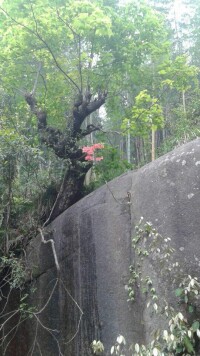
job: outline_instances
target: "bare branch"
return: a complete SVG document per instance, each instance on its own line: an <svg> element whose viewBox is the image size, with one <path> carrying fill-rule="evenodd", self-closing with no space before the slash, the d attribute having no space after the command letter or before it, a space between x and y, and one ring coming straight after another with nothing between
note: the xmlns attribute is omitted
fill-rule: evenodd
<svg viewBox="0 0 200 356"><path fill-rule="evenodd" d="M86 136L92 133L92 132L99 131L101 130L102 126L100 125L96 126L92 124L88 124L90 125L87 125L86 129L81 131L80 135L78 136L81 138Z"/></svg>
<svg viewBox="0 0 200 356"><path fill-rule="evenodd" d="M19 327L19 324L22 324L25 320L29 319L27 318L25 319L20 319L20 322L19 322L12 327L8 332L7 334L2 336L0 339L1 343L0 344L1 347L5 341L5 340L15 329ZM19 310L16 310L16 314L20 312Z"/></svg>
<svg viewBox="0 0 200 356"><path fill-rule="evenodd" d="M84 158L85 156L85 152L84 154L80 148L80 156L74 160L73 165L68 167L65 172L58 194L53 205L52 209L48 218L44 223L43 227L50 223L52 221L58 216L65 210L80 199L81 195L81 191L83 184L85 175L92 165L91 161L86 162ZM80 172L80 161L85 161L85 164L81 168L81 175Z"/></svg>
<svg viewBox="0 0 200 356"><path fill-rule="evenodd" d="M34 313L36 315L38 315L42 313L47 307L50 302L51 299L56 288L58 284L58 280L59 282L58 278L57 278L55 283L53 287L49 297L44 305L39 311ZM49 240L44 243L47 243L49 241L51 240Z"/></svg>
<svg viewBox="0 0 200 356"><path fill-rule="evenodd" d="M50 53L55 63L58 68L64 75L78 90L78 92L81 92L79 87L78 86L70 76L63 70L61 66L58 62L52 50L48 44L39 33L38 30L37 21L34 13L32 3L31 5L31 9L35 23L36 29L36 34L37 36L46 47Z"/></svg>
<svg viewBox="0 0 200 356"><path fill-rule="evenodd" d="M78 37L80 35L76 33L76 32L72 27L72 25L71 27L67 21L66 21L61 17L58 9L56 9L57 15L58 17L61 21L63 23L69 28L73 35Z"/></svg>
<svg viewBox="0 0 200 356"><path fill-rule="evenodd" d="M3 327L4 327L6 323L9 323L7 322L15 316L15 315L19 313L19 310L17 310L13 311L13 313L4 321L6 322L3 322L0 326L0 331L1 331ZM1 341L3 339L1 338L0 338Z"/></svg>
<svg viewBox="0 0 200 356"><path fill-rule="evenodd" d="M80 92L80 88L78 86L74 81L63 69L59 63L53 52L51 48L48 44L39 33L37 29L37 22L35 18L33 10L31 4L31 7L35 23L36 29L36 31L34 31L30 28L22 23L13 18L7 11L0 6L0 10L7 16L15 23L20 26L24 28L30 33L40 40L45 46L51 55L57 67L63 75L67 78L69 82L75 86L78 91L79 92Z"/></svg>
<svg viewBox="0 0 200 356"><path fill-rule="evenodd" d="M61 351L61 350L59 342L53 333L54 330L51 329L45 326L37 316L37 315L34 314L34 315L36 319L43 329L47 331L53 338L55 341L57 345L59 354L57 355L61 356L65 356L64 355Z"/></svg>
<svg viewBox="0 0 200 356"><path fill-rule="evenodd" d="M63 191L64 185L65 177L64 175L61 186L60 187L59 191L56 198L51 210L49 216L45 222L44 221L43 228L48 225L48 224L51 220L52 216L57 205L57 203Z"/></svg>
<svg viewBox="0 0 200 356"><path fill-rule="evenodd" d="M68 22L61 17L58 9L56 10L58 18L72 33L75 39L77 38L79 40L75 40L76 45L77 49L78 57L78 67L80 79L80 90L82 93L83 87L82 69L81 56L81 38L80 34L77 33Z"/></svg>
<svg viewBox="0 0 200 356"><path fill-rule="evenodd" d="M38 71L37 72L35 81L33 89L31 92L31 94L33 94L34 96L36 89L37 85L39 76L41 69L41 61L38 66Z"/></svg>
<svg viewBox="0 0 200 356"><path fill-rule="evenodd" d="M78 37L78 56L79 60L78 65L80 80L81 86L81 93L83 89L83 82L82 73L82 69L81 54L81 38L79 34Z"/></svg>
<svg viewBox="0 0 200 356"><path fill-rule="evenodd" d="M21 315L15 329L13 330L14 332L12 336L5 347L4 351L4 355L6 355L6 352L9 346L16 336L17 333L20 325L23 321L22 317Z"/></svg>
<svg viewBox="0 0 200 356"><path fill-rule="evenodd" d="M99 92L98 97L91 101L92 94L90 92L86 92L85 96L80 104L81 105L75 105L73 111L74 120L74 124L73 135L76 136L80 132L80 128L85 118L98 109L105 103L107 95L107 91L103 92Z"/></svg>
<svg viewBox="0 0 200 356"><path fill-rule="evenodd" d="M12 290L10 289L8 292L7 299L6 297L6 302L0 314L0 319L2 315L4 316L6 314L3 314L6 308L7 307L9 298ZM3 289L4 285L3 283L3 287L1 284L1 293L2 291L2 287Z"/></svg>
<svg viewBox="0 0 200 356"><path fill-rule="evenodd" d="M38 120L38 128L39 130L44 129L46 129L47 125L47 114L45 110L41 110L37 105L37 102L33 94L33 92L29 93L26 93L24 96L26 101L30 107L31 110L33 114L35 114Z"/></svg>
<svg viewBox="0 0 200 356"><path fill-rule="evenodd" d="M78 323L77 329L75 333L70 340L69 340L65 343L68 344L75 338L78 333L80 326L81 321L83 314L83 312L79 305L76 301L72 296L71 294L65 286L62 280L60 281L63 286L64 289L69 296L72 300L76 306L79 310L80 311L80 315Z"/></svg>
<svg viewBox="0 0 200 356"><path fill-rule="evenodd" d="M32 356L36 345L37 344L37 340L38 328L38 324L39 324L37 320L36 322L35 335L33 343L29 351L28 352L27 356L30 354L30 356Z"/></svg>
<svg viewBox="0 0 200 356"><path fill-rule="evenodd" d="M59 277L60 273L60 268L58 260L57 255L55 248L55 243L53 239L50 239L46 241L43 234L42 229L39 228L38 230L39 230L41 237L42 242L45 244L46 244L50 243L51 245L53 255L56 268L58 277Z"/></svg>

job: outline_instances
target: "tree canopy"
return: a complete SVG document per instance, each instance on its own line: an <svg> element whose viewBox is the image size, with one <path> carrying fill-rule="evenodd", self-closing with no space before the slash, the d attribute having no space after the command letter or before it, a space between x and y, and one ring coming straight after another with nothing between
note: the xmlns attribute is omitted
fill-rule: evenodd
<svg viewBox="0 0 200 356"><path fill-rule="evenodd" d="M0 71L1 77L0 88L1 132L0 154L1 160L0 167L1 171L0 188L2 193L1 212L2 239L8 242L15 230L22 226L29 231L42 223L48 223L81 197L84 193L83 183L86 174L94 161L97 184L111 178L127 169L138 167L179 144L199 135L199 61L198 57L199 37L199 4L193 0L187 2L187 9L193 8L186 20L184 7L182 17L177 17L173 2L160 1L155 4L150 1L80 0L55 1L47 0L3 0L0 7ZM81 148L98 143L105 146L99 154L105 158L99 162L85 159L87 153Z"/></svg>
<svg viewBox="0 0 200 356"><path fill-rule="evenodd" d="M0 205L1 283L8 291L1 317L3 321L0 328L17 314L22 322L33 315L33 306L27 304L26 276L22 254L28 241L40 233L42 243L50 243L57 273L55 284L41 311L46 308L56 288L65 287L60 278L60 270L53 239L46 240L42 229L78 200L93 189L127 170L138 168L181 144L200 135L200 108L199 74L200 62L200 6L198 0L182 0L182 7L177 11L176 0L1 0L0 4ZM13 288L20 292L20 309L7 314L6 308ZM18 324L3 335L1 345L5 352L18 328ZM38 335L29 352L33 353ZM72 297L82 315L81 309Z"/></svg>

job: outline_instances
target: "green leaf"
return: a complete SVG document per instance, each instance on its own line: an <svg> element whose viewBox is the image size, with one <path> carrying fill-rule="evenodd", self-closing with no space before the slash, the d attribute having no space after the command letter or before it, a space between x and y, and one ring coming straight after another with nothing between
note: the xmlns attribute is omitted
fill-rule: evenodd
<svg viewBox="0 0 200 356"><path fill-rule="evenodd" d="M198 328L199 329L200 324L199 321L195 321L192 325L192 328L195 332Z"/></svg>
<svg viewBox="0 0 200 356"><path fill-rule="evenodd" d="M179 346L176 348L176 353L178 354L182 352L183 352L183 347Z"/></svg>
<svg viewBox="0 0 200 356"><path fill-rule="evenodd" d="M175 294L178 298L179 297L183 294L184 290L183 288L179 288L175 290Z"/></svg>
<svg viewBox="0 0 200 356"><path fill-rule="evenodd" d="M193 313L194 312L194 308L191 304L188 309L189 313Z"/></svg>
<svg viewBox="0 0 200 356"><path fill-rule="evenodd" d="M187 352L194 354L194 349L192 344L190 340L186 335L183 340L184 344L186 348Z"/></svg>

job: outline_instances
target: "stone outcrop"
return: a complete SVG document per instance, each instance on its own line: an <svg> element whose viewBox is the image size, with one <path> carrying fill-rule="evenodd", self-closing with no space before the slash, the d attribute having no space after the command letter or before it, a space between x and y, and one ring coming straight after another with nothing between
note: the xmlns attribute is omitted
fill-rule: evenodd
<svg viewBox="0 0 200 356"><path fill-rule="evenodd" d="M55 242L55 246L61 269L61 281L55 285L57 275L51 246L42 244L40 236L30 242L26 252L27 263L31 269L33 282L36 290L31 293L30 301L42 310L37 319L33 318L20 324L18 329L7 349L6 355L12 356L39 355L87 356L91 354L90 345L93 340L101 339L105 346L105 354L109 354L109 350L119 333L124 335L128 342L143 342L147 341L157 322L146 309L144 297L138 293L135 303L127 303L127 284L129 277L129 266L135 262L134 252L131 247L131 239L134 233L134 228L142 215L145 221L149 221L165 236L169 236L176 251L176 257L182 265L182 272L200 277L200 224L200 138L196 140L180 147L166 155L136 171L131 171L115 179L86 197L67 210L46 228L45 239L52 238ZM158 266L149 259L148 265L143 268L152 272L159 294L163 295L163 285L169 302L173 302L173 295L167 290L171 290L171 284L163 283ZM18 302L17 298L11 297L9 308L13 309Z"/></svg>

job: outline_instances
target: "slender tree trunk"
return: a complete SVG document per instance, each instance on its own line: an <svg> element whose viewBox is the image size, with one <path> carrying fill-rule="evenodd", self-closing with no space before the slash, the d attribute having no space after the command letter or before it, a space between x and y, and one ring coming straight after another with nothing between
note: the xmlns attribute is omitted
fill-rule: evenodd
<svg viewBox="0 0 200 356"><path fill-rule="evenodd" d="M127 135L127 159L128 163L131 163L131 154L130 139L130 120L128 120L128 125L127 123L128 128Z"/></svg>
<svg viewBox="0 0 200 356"><path fill-rule="evenodd" d="M154 161L155 159L155 131L152 127L152 136L151 151L151 160Z"/></svg>
<svg viewBox="0 0 200 356"><path fill-rule="evenodd" d="M120 159L123 160L124 158L124 148L123 150L124 146L124 141L123 137L121 138L120 139L119 147Z"/></svg>
<svg viewBox="0 0 200 356"><path fill-rule="evenodd" d="M147 164L147 154L145 144L144 138L142 138L143 153L143 155L145 164L146 162Z"/></svg>
<svg viewBox="0 0 200 356"><path fill-rule="evenodd" d="M185 92L186 91L182 90L182 97L183 109L185 116L187 115L186 108L186 103Z"/></svg>
<svg viewBox="0 0 200 356"><path fill-rule="evenodd" d="M135 140L136 156L137 165L139 166L140 162L140 146L139 137L136 137Z"/></svg>

